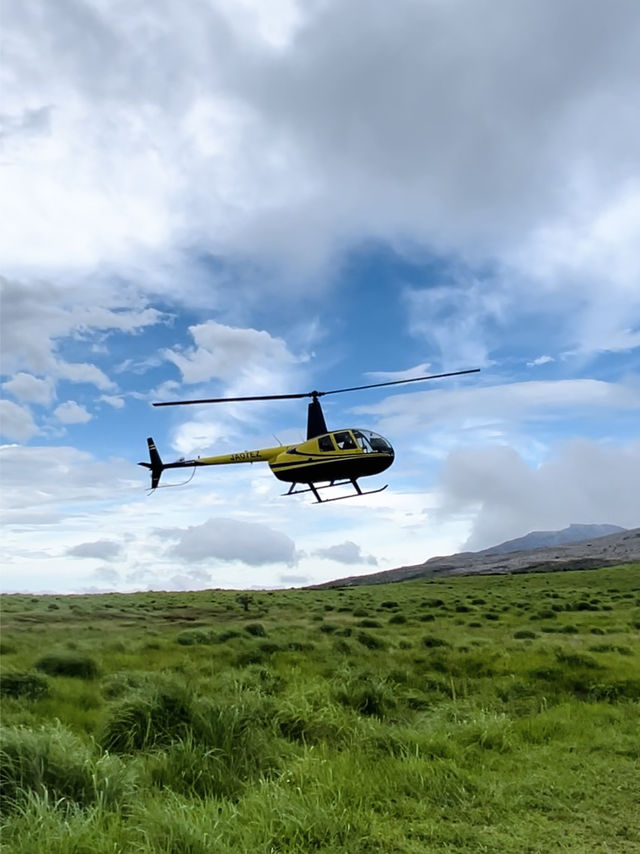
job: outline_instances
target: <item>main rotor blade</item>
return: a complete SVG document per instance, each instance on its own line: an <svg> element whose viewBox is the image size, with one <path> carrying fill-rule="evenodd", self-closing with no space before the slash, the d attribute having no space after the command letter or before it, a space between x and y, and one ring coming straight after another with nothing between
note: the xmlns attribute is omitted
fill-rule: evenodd
<svg viewBox="0 0 640 854"><path fill-rule="evenodd" d="M309 397L316 398L333 394L404 384L434 379L461 375L479 372L481 369L470 369L439 374L358 386L326 391L314 391L302 393L271 395L263 395L219 398L196 399L160 402L153 403L153 407L187 405L194 405L214 403L299 399Z"/></svg>
<svg viewBox="0 0 640 854"><path fill-rule="evenodd" d="M296 399L313 396L316 392L304 393L277 395L264 395L254 396L232 397L204 399L196 399L162 402L157 402L153 403L154 407L185 405L232 402Z"/></svg>
<svg viewBox="0 0 640 854"><path fill-rule="evenodd" d="M479 369L470 369L459 371L439 374L385 382L365 385L334 390L319 393L325 395L382 387L404 384L433 379L460 375L472 373L481 371Z"/></svg>

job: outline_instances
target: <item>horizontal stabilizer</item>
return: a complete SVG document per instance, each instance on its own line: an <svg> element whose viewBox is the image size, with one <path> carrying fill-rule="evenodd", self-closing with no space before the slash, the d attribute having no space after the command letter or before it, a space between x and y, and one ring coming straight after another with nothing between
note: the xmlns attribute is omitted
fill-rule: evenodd
<svg viewBox="0 0 640 854"><path fill-rule="evenodd" d="M151 470L151 489L153 490L157 488L159 484L160 478L165 466L163 464L152 437L147 438L150 462L141 462L138 464Z"/></svg>

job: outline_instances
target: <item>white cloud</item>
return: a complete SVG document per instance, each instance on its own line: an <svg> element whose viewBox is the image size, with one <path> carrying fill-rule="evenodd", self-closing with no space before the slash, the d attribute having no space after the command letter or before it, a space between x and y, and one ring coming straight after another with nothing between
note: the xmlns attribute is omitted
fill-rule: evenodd
<svg viewBox="0 0 640 854"><path fill-rule="evenodd" d="M378 427L391 435L397 432L422 431L425 426L456 421L459 425L478 423L477 418L484 424L501 422L522 423L526 420L540 418L546 420L561 416L576 418L597 412L632 412L640 406L640 390L631 384L613 383L590 379L567 379L554 381L526 381L476 387L438 388L432 385L429 391L406 394L394 394L377 404L354 407L354 413L376 414L379 418ZM461 378L461 382L473 382L473 378Z"/></svg>
<svg viewBox="0 0 640 854"><path fill-rule="evenodd" d="M214 379L221 380L236 389L248 380L258 390L269 386L279 374L285 374L292 369L297 359L290 353L284 341L273 337L268 332L247 328L233 328L214 321L208 322L188 328L196 346L183 351L166 350L164 354L168 360L174 363L181 372L183 381L190 384L203 382Z"/></svg>
<svg viewBox="0 0 640 854"><path fill-rule="evenodd" d="M377 559L373 556L363 554L360 546L350 540L345 542L316 550L314 554L322 558L345 564L369 564L373 565L377 564Z"/></svg>
<svg viewBox="0 0 640 854"><path fill-rule="evenodd" d="M276 563L292 566L296 561L295 544L289 537L265 525L228 518L212 518L200 525L192 526L181 532L167 531L166 535L178 538L178 543L169 549L169 554L186 562L237 561L253 566Z"/></svg>
<svg viewBox="0 0 640 854"><path fill-rule="evenodd" d="M30 410L11 401L5 400L0 400L0 433L10 440L25 441L38 433L38 429L34 421Z"/></svg>
<svg viewBox="0 0 640 854"><path fill-rule="evenodd" d="M80 543L67 549L66 554L73 557L88 558L95 558L107 561L114 560L122 555L123 550L121 544L111 540L96 540L98 541Z"/></svg>
<svg viewBox="0 0 640 854"><path fill-rule="evenodd" d="M112 395L101 395L99 399L115 409L123 409L125 405L125 402L123 398L118 396Z"/></svg>
<svg viewBox="0 0 640 854"><path fill-rule="evenodd" d="M54 394L54 384L50 378L42 379L23 372L18 372L9 380L3 383L3 388L7 390L10 394L22 401L43 405L49 404L53 398Z"/></svg>
<svg viewBox="0 0 640 854"><path fill-rule="evenodd" d="M622 447L611 447L584 439L575 439L555 448L552 454L538 467L530 467L515 450L498 445L459 449L450 455L440 476L441 501L439 515L442 519L468 514L473 520L473 529L465 547L471 550L481 549L534 530L560 529L572 523L609 523L636 528L640 523L640 513L637 500L640 477L640 444L636 442Z"/></svg>
<svg viewBox="0 0 640 854"><path fill-rule="evenodd" d="M76 424L87 423L93 416L87 411L85 407L72 400L69 400L57 406L52 414L63 424Z"/></svg>

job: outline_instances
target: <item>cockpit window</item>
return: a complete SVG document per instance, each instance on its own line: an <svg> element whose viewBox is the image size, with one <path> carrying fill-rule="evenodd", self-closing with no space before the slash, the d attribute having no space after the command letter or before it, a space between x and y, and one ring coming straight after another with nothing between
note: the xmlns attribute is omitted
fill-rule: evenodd
<svg viewBox="0 0 640 854"><path fill-rule="evenodd" d="M347 450L356 449L357 446L353 438L349 432L343 431L334 433L334 439L339 450Z"/></svg>
<svg viewBox="0 0 640 854"><path fill-rule="evenodd" d="M358 430L354 430L353 433L360 448L366 453L371 453L372 449L368 440L366 436L362 432Z"/></svg>
<svg viewBox="0 0 640 854"><path fill-rule="evenodd" d="M353 432L361 448L367 453L375 452L389 454L393 454L393 449L386 439L379 435L367 430L354 430Z"/></svg>
<svg viewBox="0 0 640 854"><path fill-rule="evenodd" d="M326 435L318 438L318 445L320 451L334 451L335 449L332 439L330 435Z"/></svg>

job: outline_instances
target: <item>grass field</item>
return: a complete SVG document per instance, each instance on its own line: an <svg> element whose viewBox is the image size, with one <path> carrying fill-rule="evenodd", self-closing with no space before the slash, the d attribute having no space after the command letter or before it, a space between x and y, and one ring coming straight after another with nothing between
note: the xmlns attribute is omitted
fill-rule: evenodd
<svg viewBox="0 0 640 854"><path fill-rule="evenodd" d="M2 596L2 851L26 854L194 854L328 852L422 854L426 852L640 852L640 564L583 572L447 579L345 589L258 592L244 598L232 592L111 594L96 596Z"/></svg>

